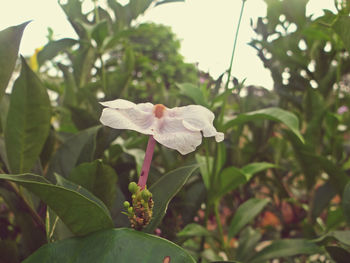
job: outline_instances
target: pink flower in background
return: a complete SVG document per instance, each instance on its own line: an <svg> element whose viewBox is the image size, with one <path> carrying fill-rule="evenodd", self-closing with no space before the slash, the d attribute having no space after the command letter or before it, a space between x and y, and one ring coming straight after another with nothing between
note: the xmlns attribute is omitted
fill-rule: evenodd
<svg viewBox="0 0 350 263"><path fill-rule="evenodd" d="M344 114L345 112L349 112L347 111L349 110L347 106L343 105L344 106L339 107L337 111L338 114Z"/></svg>
<svg viewBox="0 0 350 263"><path fill-rule="evenodd" d="M204 107L199 105L190 105L182 107L168 108L161 104L143 103L136 104L126 100L118 99L112 101L102 102L101 104L106 107L103 111L100 120L103 125L116 129L127 129L136 131L148 135L152 135L155 140L166 147L177 150L182 154L187 154L195 150L202 142L202 135L205 137L214 137L218 143L224 139L224 134L217 131L213 125L214 115L211 111Z"/></svg>

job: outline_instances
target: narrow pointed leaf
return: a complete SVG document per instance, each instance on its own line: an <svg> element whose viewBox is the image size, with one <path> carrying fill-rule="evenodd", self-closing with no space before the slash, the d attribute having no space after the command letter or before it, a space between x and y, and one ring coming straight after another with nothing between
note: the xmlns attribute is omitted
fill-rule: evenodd
<svg viewBox="0 0 350 263"><path fill-rule="evenodd" d="M10 167L11 173L22 173L29 172L34 165L43 147L49 133L50 125L51 109L49 97L45 88L39 79L26 63L24 58L22 58L22 66L21 73L14 85L12 93L10 97L10 103L5 131L5 141L8 160Z"/></svg>
<svg viewBox="0 0 350 263"><path fill-rule="evenodd" d="M56 41L52 41L45 45L43 49L38 53L38 61L39 65L42 65L45 61L53 59L56 56L61 52L69 48L78 42L77 41L77 40L69 38L64 38Z"/></svg>
<svg viewBox="0 0 350 263"><path fill-rule="evenodd" d="M241 170L246 176L247 181L249 181L254 174L270 168L274 168L275 166L275 165L270 163L264 162L261 162L257 163L251 163L241 168Z"/></svg>
<svg viewBox="0 0 350 263"><path fill-rule="evenodd" d="M27 174L14 175L0 174L0 178L14 182L26 188L36 195L52 209L62 220L73 233L78 236L85 235L92 232L113 227L113 223L108 210L103 203L103 202L94 196L84 188L66 180L63 177L57 176L58 185L54 185L43 177L36 175L27 173Z"/></svg>
<svg viewBox="0 0 350 263"><path fill-rule="evenodd" d="M10 27L4 30L0 31L0 69L1 67L0 74L0 101L4 94L7 86L10 79L16 63L18 56L18 52L23 32L25 28L29 22L25 22L25 23L15 26Z"/></svg>
<svg viewBox="0 0 350 263"><path fill-rule="evenodd" d="M292 113L288 111L279 108L274 107L268 108L251 112L241 114L234 119L226 123L225 130L235 125L242 124L252 121L264 119L270 120L282 123L288 127L299 139L300 141L304 142L303 136L299 133L299 121L297 117Z"/></svg>
<svg viewBox="0 0 350 263"><path fill-rule="evenodd" d="M188 166L184 166L180 168L174 170L170 172L163 176L157 181L149 188L150 191L153 195L154 204L153 215L152 219L150 223L144 230L149 233L153 232L160 223L166 212L168 205L171 200L181 189L188 179L198 167L198 165L190 165Z"/></svg>
<svg viewBox="0 0 350 263"><path fill-rule="evenodd" d="M316 244L304 239L286 239L282 240L277 240L272 242L271 244L260 251L251 259L250 263L257 263L266 262L267 260L280 258L284 257L289 257L303 254L308 255L322 253L322 249L317 246Z"/></svg>
<svg viewBox="0 0 350 263"><path fill-rule="evenodd" d="M254 198L247 201L240 206L237 210L231 222L228 235L230 239L231 238L234 237L238 232L259 214L268 203L270 201L267 199L258 199Z"/></svg>
<svg viewBox="0 0 350 263"><path fill-rule="evenodd" d="M164 0L156 2L155 6L156 6L168 3L181 2L185 2L185 0Z"/></svg>
<svg viewBox="0 0 350 263"><path fill-rule="evenodd" d="M152 235L125 228L121 228L96 232L84 238L72 238L45 245L22 263L39 263L54 262L77 263L124 263L128 262L133 263L139 262L141 263L168 262L195 263L194 259L183 249L177 245L165 239ZM171 261L163 261L169 259Z"/></svg>

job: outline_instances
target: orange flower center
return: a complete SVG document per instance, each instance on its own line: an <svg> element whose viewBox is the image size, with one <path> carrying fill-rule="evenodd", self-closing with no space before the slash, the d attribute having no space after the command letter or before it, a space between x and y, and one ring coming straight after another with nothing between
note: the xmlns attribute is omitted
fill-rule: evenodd
<svg viewBox="0 0 350 263"><path fill-rule="evenodd" d="M166 108L163 104L157 104L154 106L154 110L153 110L155 117L160 118L162 117Z"/></svg>

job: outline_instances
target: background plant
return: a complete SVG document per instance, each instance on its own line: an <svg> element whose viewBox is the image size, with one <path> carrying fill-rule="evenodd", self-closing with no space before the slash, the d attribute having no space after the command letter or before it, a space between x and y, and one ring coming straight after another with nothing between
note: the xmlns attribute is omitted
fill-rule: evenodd
<svg viewBox="0 0 350 263"><path fill-rule="evenodd" d="M51 261L100 262L102 254L105 262L154 262L156 255L159 262L170 257L173 262L220 262L229 260L239 262L264 262L277 257L283 262L346 262L349 254L349 167L349 51L349 5L347 1L335 1L339 13L327 11L317 19L305 16L306 0L287 1L267 0L267 16L253 22L257 37L250 43L271 73L274 81L273 91L257 86L245 86L244 81L231 77L230 69L215 80L209 75L184 62L179 52L179 42L169 28L154 24L137 24L137 17L149 8L171 1L132 1L123 6L113 0L108 0L108 8L102 9L95 0L95 8L86 14L82 12L80 0L70 0L61 5L77 35L76 39L55 39L49 34L48 43L29 60L21 57L21 72L10 93L4 93L15 67L20 39L26 23L0 32L0 98L1 135L0 140L1 172L0 188L1 204L0 212L1 228L0 251L4 262L20 262L34 252L25 262ZM213 111L217 117L216 127L225 133L225 143L217 144L206 138L196 153L182 156L161 146L156 147L148 182L155 204L152 222L141 232L131 231L127 217L122 213L124 200L130 201L129 182L136 181L142 164L147 138L132 132L122 132L100 126L98 121L101 111L98 101L122 98L137 102L151 101L172 107L194 103L202 105ZM82 254L73 260L72 253L82 247ZM96 247L85 259L85 247ZM157 234L173 243L145 233ZM115 254L119 247L126 254Z"/></svg>

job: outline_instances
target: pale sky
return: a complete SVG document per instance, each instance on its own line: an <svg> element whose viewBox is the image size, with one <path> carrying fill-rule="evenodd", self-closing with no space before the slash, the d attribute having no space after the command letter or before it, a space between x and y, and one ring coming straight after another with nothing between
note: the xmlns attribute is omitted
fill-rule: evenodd
<svg viewBox="0 0 350 263"><path fill-rule="evenodd" d="M201 70L208 71L215 79L228 68L233 45L234 35L242 2L241 0L187 0L183 3L174 3L162 5L148 10L144 16L140 17L138 22L149 21L160 23L170 26L181 42L181 53L187 62L193 63L198 62ZM10 26L19 24L29 20L33 20L27 27L24 33L20 49L20 53L27 56L32 54L37 47L43 46L46 42L47 28L52 27L56 39L67 37L76 38L75 34L56 0L0 0L1 5L0 12L0 30ZM240 81L247 77L246 84L253 84L271 88L272 82L269 71L264 68L254 49L246 44L256 35L250 26L250 19L256 20L260 16L266 16L266 6L263 0L247 0L241 25L232 72ZM307 6L307 14L322 15L322 9L335 10L332 0L310 0ZM86 1L84 8L88 9L92 6ZM126 2L129 0L122 0L119 2Z"/></svg>

